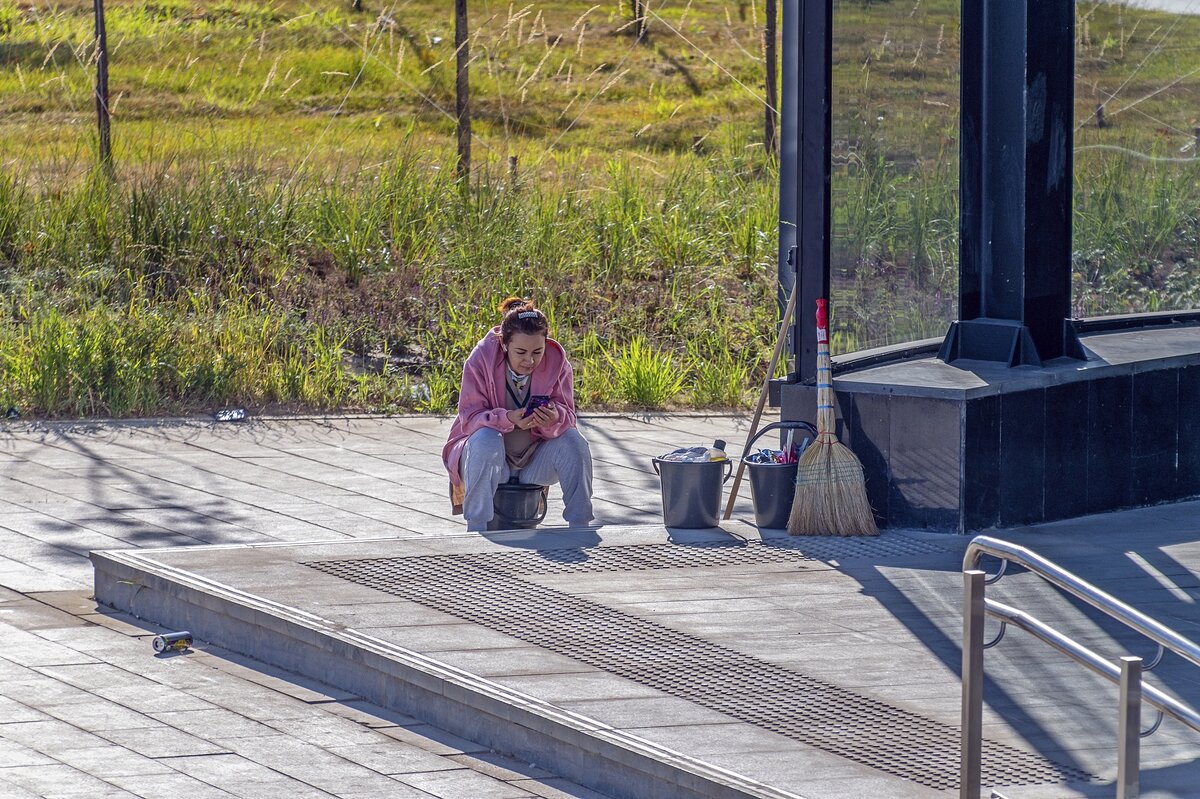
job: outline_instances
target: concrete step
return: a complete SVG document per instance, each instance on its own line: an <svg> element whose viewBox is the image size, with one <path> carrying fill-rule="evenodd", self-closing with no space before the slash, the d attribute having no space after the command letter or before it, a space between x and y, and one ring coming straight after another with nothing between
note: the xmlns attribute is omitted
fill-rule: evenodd
<svg viewBox="0 0 1200 799"><path fill-rule="evenodd" d="M657 744L367 634L333 623L316 615L237 590L201 576L154 561L146 551L92 552L97 602L171 629L186 630L203 640L336 687L547 770L616 799L803 799L798 794L778 789Z"/></svg>

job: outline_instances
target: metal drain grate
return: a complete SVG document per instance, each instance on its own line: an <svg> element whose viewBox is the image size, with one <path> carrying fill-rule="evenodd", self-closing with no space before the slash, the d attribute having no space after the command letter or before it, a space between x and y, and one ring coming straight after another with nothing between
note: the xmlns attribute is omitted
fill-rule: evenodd
<svg viewBox="0 0 1200 799"><path fill-rule="evenodd" d="M959 729L737 651L587 599L520 579L520 575L558 573L584 565L587 571L644 569L737 565L811 559L805 551L761 546L705 546L681 554L676 546L646 545L589 549L587 561L566 563L544 560L546 553L500 553L310 562L307 566L455 616L797 741L940 791L958 787ZM1031 785L1094 780L1093 775L1008 744L984 741L983 777L986 784ZM668 556L667 564L653 562L654 554Z"/></svg>
<svg viewBox="0 0 1200 799"><path fill-rule="evenodd" d="M689 545L667 544L625 545L602 547L547 549L534 551L482 553L463 555L440 555L405 558L385 558L349 561L357 574L369 569L381 580L467 579L483 570L511 577L581 573L592 573L825 561L839 561L861 558L879 559L921 555L951 555L947 550L925 542L901 536L887 536L876 538L827 538L777 539L769 541L704 542ZM338 561L326 561L323 569L336 575ZM427 566L423 561L434 561L437 567Z"/></svg>

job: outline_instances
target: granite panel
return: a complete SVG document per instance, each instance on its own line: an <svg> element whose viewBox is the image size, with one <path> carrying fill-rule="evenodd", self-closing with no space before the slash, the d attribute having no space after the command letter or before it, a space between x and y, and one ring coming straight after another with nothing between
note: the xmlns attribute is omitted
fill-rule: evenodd
<svg viewBox="0 0 1200 799"><path fill-rule="evenodd" d="M977 531L996 527L999 521L1000 496L999 487L1000 443L1000 398L996 395L965 402L964 415L964 460L963 525L965 531Z"/></svg>
<svg viewBox="0 0 1200 799"><path fill-rule="evenodd" d="M835 391L834 397L836 424L836 434L841 442L845 443L849 446L853 446L850 431L854 429L856 425L855 416L856 412L853 393L846 391ZM814 414L813 420L815 424L816 418Z"/></svg>
<svg viewBox="0 0 1200 799"><path fill-rule="evenodd" d="M1132 427L1131 401L1132 397L1132 377L1128 374L1094 381L1088 384L1088 467L1087 472L1088 512L1092 513L1130 505Z"/></svg>
<svg viewBox="0 0 1200 799"><path fill-rule="evenodd" d="M1046 467L1045 446L1045 389L1037 389L1000 395L1000 459L999 468L1000 500L999 519L1001 527L1034 523L1042 520L1044 515L1044 472Z"/></svg>
<svg viewBox="0 0 1200 799"><path fill-rule="evenodd" d="M1130 490L1131 506L1150 505L1176 498L1177 476L1175 453L1152 453L1144 456L1135 453L1130 460L1131 485Z"/></svg>
<svg viewBox="0 0 1200 799"><path fill-rule="evenodd" d="M788 385L781 390L781 420L805 420L816 424L816 387L811 385ZM854 411L854 402L853 393L847 390L840 390L835 392L835 415L836 433L841 441L849 446L848 432L853 426L851 422Z"/></svg>
<svg viewBox="0 0 1200 799"><path fill-rule="evenodd" d="M1131 502L1136 505L1153 504L1176 496L1176 462L1179 407L1178 396L1178 369L1161 369L1153 371L1135 373L1132 378L1132 398L1131 413L1132 447Z"/></svg>
<svg viewBox="0 0 1200 799"><path fill-rule="evenodd" d="M886 395L859 394L853 395L854 411L848 436L850 444L863 465L868 499L879 524L885 524L888 517L888 508L890 473L889 465L890 451L890 398Z"/></svg>
<svg viewBox="0 0 1200 799"><path fill-rule="evenodd" d="M1088 445L1087 436L1088 392L1086 383L1071 383L1047 388L1045 394L1045 450L1044 519L1049 520L1066 518L1086 514L1088 505L1087 484Z"/></svg>
<svg viewBox="0 0 1200 799"><path fill-rule="evenodd" d="M1132 377L1132 426L1135 449L1144 453L1174 451L1176 447L1176 421L1180 407L1178 393L1179 369L1161 369L1153 371L1135 373Z"/></svg>
<svg viewBox="0 0 1200 799"><path fill-rule="evenodd" d="M1183 497L1200 494L1200 366L1190 366L1179 371L1178 380L1178 435L1177 486L1178 496Z"/></svg>
<svg viewBox="0 0 1200 799"><path fill-rule="evenodd" d="M897 396L890 397L890 479L888 505L889 525L898 526L959 530L961 486L961 403L954 401Z"/></svg>

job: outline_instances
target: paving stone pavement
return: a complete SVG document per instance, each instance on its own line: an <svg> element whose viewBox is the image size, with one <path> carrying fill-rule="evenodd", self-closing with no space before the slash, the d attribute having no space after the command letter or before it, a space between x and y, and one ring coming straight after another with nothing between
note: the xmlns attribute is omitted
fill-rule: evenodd
<svg viewBox="0 0 1200 799"><path fill-rule="evenodd" d="M95 606L89 550L281 541L332 540L408 534L434 535L462 530L462 520L450 516L440 452L450 420L436 417L342 417L221 423L193 420L5 425L0 428L0 797L25 797L392 797L597 799L597 794L531 765L507 759L428 725L200 641L188 655L154 655L149 641L158 630ZM677 447L727 439L732 453L745 438L749 420L742 416L591 416L581 421L596 460L596 512L602 524L661 524L660 492L648 458ZM552 495L548 524L562 511L556 490ZM748 513L748 486L744 485L737 512Z"/></svg>

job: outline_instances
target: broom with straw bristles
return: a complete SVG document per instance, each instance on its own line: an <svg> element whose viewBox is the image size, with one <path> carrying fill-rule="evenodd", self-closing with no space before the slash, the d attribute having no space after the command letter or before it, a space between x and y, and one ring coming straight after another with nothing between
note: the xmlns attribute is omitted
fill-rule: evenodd
<svg viewBox="0 0 1200 799"><path fill-rule="evenodd" d="M817 437L802 454L798 462L795 494L788 524L788 532L792 535L870 536L879 534L866 494L863 470L860 461L849 448L839 442L835 433L834 399L828 338L827 299L817 299Z"/></svg>

